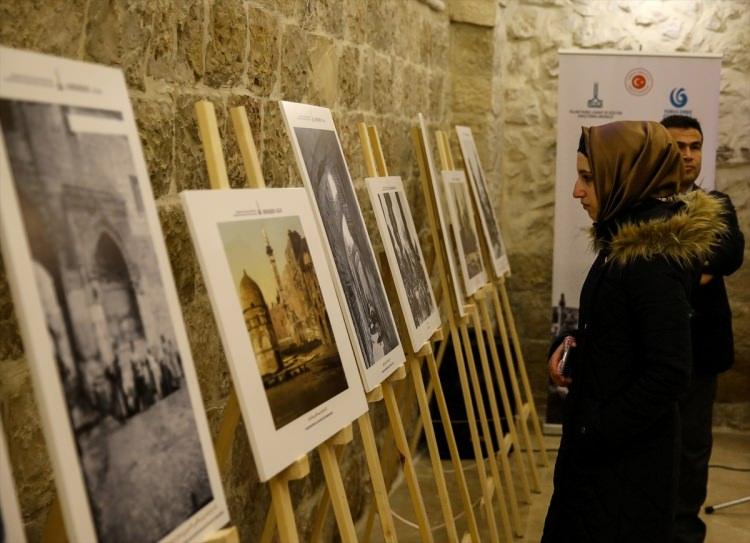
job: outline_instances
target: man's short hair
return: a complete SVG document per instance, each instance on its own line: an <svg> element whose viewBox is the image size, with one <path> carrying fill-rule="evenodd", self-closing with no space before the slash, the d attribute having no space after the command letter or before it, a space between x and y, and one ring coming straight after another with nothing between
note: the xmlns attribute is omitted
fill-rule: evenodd
<svg viewBox="0 0 750 543"><path fill-rule="evenodd" d="M696 129L703 136L702 128L699 122L696 118L684 115L671 115L662 119L661 123L664 127L668 128L691 129Z"/></svg>

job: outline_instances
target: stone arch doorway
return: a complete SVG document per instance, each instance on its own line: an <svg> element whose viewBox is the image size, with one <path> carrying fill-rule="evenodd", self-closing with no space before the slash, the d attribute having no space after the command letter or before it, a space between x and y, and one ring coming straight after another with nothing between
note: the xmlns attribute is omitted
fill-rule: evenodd
<svg viewBox="0 0 750 543"><path fill-rule="evenodd" d="M117 244L108 233L102 233L96 244L94 260L95 272L98 281L99 303L103 310L110 338L120 344L124 343L130 340L138 340L144 337L143 324L138 306L134 285L125 259L122 252Z"/></svg>

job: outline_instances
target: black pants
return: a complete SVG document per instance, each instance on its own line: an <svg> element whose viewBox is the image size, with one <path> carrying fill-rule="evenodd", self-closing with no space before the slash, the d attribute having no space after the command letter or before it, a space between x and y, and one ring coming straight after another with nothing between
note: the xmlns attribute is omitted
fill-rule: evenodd
<svg viewBox="0 0 750 543"><path fill-rule="evenodd" d="M704 542L707 527L698 515L706 497L708 474L708 465L711 453L712 441L712 418L713 404L716 394L717 376L706 376L694 375L688 391L679 404L682 426L682 450L680 458L678 495L674 543L689 543Z"/></svg>

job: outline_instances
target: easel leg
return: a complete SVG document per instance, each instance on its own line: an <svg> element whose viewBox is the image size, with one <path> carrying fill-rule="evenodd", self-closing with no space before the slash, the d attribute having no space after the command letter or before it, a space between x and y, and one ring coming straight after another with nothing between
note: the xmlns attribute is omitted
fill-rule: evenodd
<svg viewBox="0 0 750 543"><path fill-rule="evenodd" d="M470 535L473 543L479 543L480 539L476 517L474 513L466 480L449 413L447 404L439 376L439 370L431 348L427 353L426 358L428 368L434 388L435 395L451 457L452 464L457 479L464 512L466 516Z"/></svg>
<svg viewBox="0 0 750 543"><path fill-rule="evenodd" d="M523 354L507 292L504 280L500 280L500 291L507 316L508 325L511 335L519 371L523 385L530 416L542 460L542 464L546 467L550 464L543 437L541 427L525 365Z"/></svg>
<svg viewBox="0 0 750 543"><path fill-rule="evenodd" d="M407 361L414 385L428 449L431 460L436 485L443 515L448 542L454 543L459 541L452 509L435 435L425 391L419 359L412 355Z"/></svg>
<svg viewBox="0 0 750 543"><path fill-rule="evenodd" d="M414 453L418 445L423 429L421 420L418 420L414 434L411 439L410 444L410 449L414 455ZM442 340L438 349L437 366L439 368L441 364L447 345L450 342L446 340ZM428 405L434 393L434 383L431 378L426 389L426 394Z"/></svg>
<svg viewBox="0 0 750 543"><path fill-rule="evenodd" d="M478 428L470 390L466 368L466 364L461 347L461 341L455 323L451 322L451 339L453 346L467 417L476 465L482 491L485 519L490 531L491 541L495 543L499 541L499 535L492 500L492 494L484 460ZM476 399L479 405L481 402L481 396Z"/></svg>
<svg viewBox="0 0 750 543"><path fill-rule="evenodd" d="M477 300L472 316L474 326L476 334L481 366L492 416L494 429L498 444L498 448L496 456L499 460L505 483L505 489L507 493L513 529L516 535L522 536L523 531L518 506L518 501L508 459L505 435L502 429L501 418L494 389L494 380L490 370L486 349L484 333L479 316L479 306L483 306L483 300ZM488 334L490 344L494 339Z"/></svg>
<svg viewBox="0 0 750 543"><path fill-rule="evenodd" d="M334 447L331 443L325 442L318 447L318 451L323 469L324 474L331 498L335 516L342 542L348 543L357 541L357 537L348 503L347 504L346 495Z"/></svg>
<svg viewBox="0 0 750 543"><path fill-rule="evenodd" d="M504 535L507 541L512 541L511 524L501 480L500 478L492 442L492 435L489 426L483 401L483 397L477 373L468 330L466 323L462 322L460 326L465 350L467 354L467 363L476 400L480 423L485 440L485 446L487 450L487 455L496 491L498 495L498 502L500 509L501 518Z"/></svg>
<svg viewBox="0 0 750 543"><path fill-rule="evenodd" d="M494 338L488 339L495 372L504 412L508 425L511 443L516 447L514 457L517 470L521 478L521 486L525 503L530 503L530 488L528 478L523 463L522 456L523 454L519 440L513 414L501 365L499 355L495 343ZM485 299L480 305L484 327L489 336L492 329L492 324L487 307ZM505 443L502 448L506 448Z"/></svg>
<svg viewBox="0 0 750 543"><path fill-rule="evenodd" d="M278 528L280 539L282 543L295 543L299 542L292 504L288 486L288 481L282 477L274 477L269 482L270 489L275 522Z"/></svg>
<svg viewBox="0 0 750 543"><path fill-rule="evenodd" d="M359 417L358 422L373 489L374 496L382 528L384 541L388 543L397 541L395 528L391 511L388 494L381 467L378 451L369 411Z"/></svg>
<svg viewBox="0 0 750 543"><path fill-rule="evenodd" d="M510 346L505 318L499 302L497 291L493 291L493 304L498 323L498 326L508 369L509 377L515 401L517 414L521 432L522 445L525 449L528 464L531 477L531 490L536 493L541 491L539 474L536 463L531 439L528 427L528 418L525 414L526 410L516 374L516 370Z"/></svg>
<svg viewBox="0 0 750 543"><path fill-rule="evenodd" d="M432 542L433 540L428 518L419 486L417 475L415 471L398 404L392 383L386 381L382 385L384 399L397 449L400 455L406 481L419 527L421 540L425 542Z"/></svg>

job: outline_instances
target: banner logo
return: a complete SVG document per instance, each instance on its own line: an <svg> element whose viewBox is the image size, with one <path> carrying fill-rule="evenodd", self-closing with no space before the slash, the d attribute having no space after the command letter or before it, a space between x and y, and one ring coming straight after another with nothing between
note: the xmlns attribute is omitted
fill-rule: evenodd
<svg viewBox="0 0 750 543"><path fill-rule="evenodd" d="M669 99L672 105L676 108L681 108L687 105L688 101L688 97L686 92L684 88L673 88L669 95Z"/></svg>
<svg viewBox="0 0 750 543"><path fill-rule="evenodd" d="M592 108L599 108L603 107L603 102L598 96L598 82L593 82L593 96L587 102L587 107Z"/></svg>
<svg viewBox="0 0 750 543"><path fill-rule="evenodd" d="M629 71L625 78L625 86L627 91L631 94L637 96L642 96L649 93L653 85L653 78L649 71L643 68L637 68Z"/></svg>

